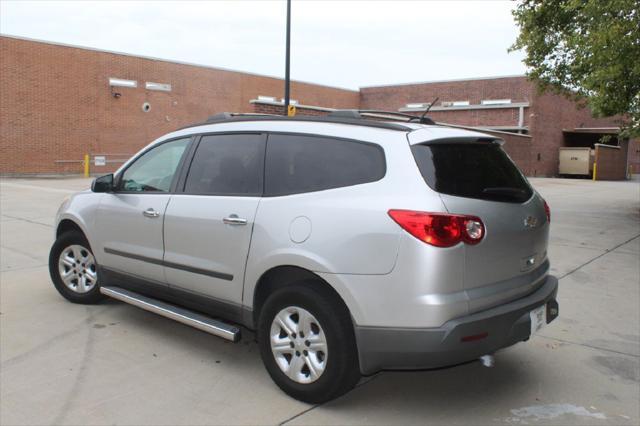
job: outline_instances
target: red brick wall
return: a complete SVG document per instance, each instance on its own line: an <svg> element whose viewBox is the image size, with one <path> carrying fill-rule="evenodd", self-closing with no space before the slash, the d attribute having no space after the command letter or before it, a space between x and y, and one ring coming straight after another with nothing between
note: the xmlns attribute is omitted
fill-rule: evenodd
<svg viewBox="0 0 640 426"><path fill-rule="evenodd" d="M519 108L510 108L506 109L488 109L466 110L438 111L430 111L428 114L434 121L444 123L471 126L517 126L519 122ZM528 118L529 114L529 108L524 107L524 118L523 122L524 126L528 126L529 122Z"/></svg>
<svg viewBox="0 0 640 426"><path fill-rule="evenodd" d="M522 76L497 78L449 81L441 82L421 83L361 88L361 109L379 109L396 110L404 106L408 103L421 102L429 102L438 96L440 101L461 101L468 100L472 104L479 104L484 99L510 99L514 102L521 102L530 101L533 93L531 84Z"/></svg>
<svg viewBox="0 0 640 426"><path fill-rule="evenodd" d="M640 139L633 139L629 142L628 155L628 160L630 167L631 172L634 174L640 174Z"/></svg>
<svg viewBox="0 0 640 426"><path fill-rule="evenodd" d="M553 176L558 173L559 157L559 152L558 148L564 145L564 139L563 128L568 130L580 127L614 127L619 126L614 118L600 119L594 118L588 108L578 108L576 103L560 95L547 92L541 94L536 92L532 104L530 122L530 133L534 140L532 155L533 176Z"/></svg>
<svg viewBox="0 0 640 426"><path fill-rule="evenodd" d="M221 111L282 113L281 106L255 105L248 102L259 95L278 96L283 92L283 82L279 79L243 73L5 37L0 37L0 174L79 173L83 169L81 163L56 163L55 160L81 160L84 154L132 154L158 136ZM533 84L524 77L497 78L362 88L360 92L292 81L292 97L302 104L334 108L382 109L396 111L409 103L430 101L438 95L441 101L467 100L472 104L478 104L484 99L510 99L514 102L529 102L531 107L525 108L524 122L533 138L524 144L516 135L517 149L508 141L505 147L528 175L551 176L557 173L559 147L564 145L563 129L618 126L614 119L594 119L587 109L578 109L573 102L553 93L538 94ZM429 114L435 121L468 126L517 126L519 108L469 110L433 111ZM138 89L118 88L121 98L114 99L108 85L108 77L138 80ZM146 81L172 84L172 92L147 91L143 88ZM630 159L640 173L640 153L635 140L630 149ZM320 115L322 111L298 108L300 115ZM151 111L144 113L141 108L144 102L151 103ZM97 174L110 168L93 169Z"/></svg>
<svg viewBox="0 0 640 426"><path fill-rule="evenodd" d="M625 142L619 147L613 147L605 145L596 144L595 149L596 177L597 180L624 180L627 176L627 142Z"/></svg>
<svg viewBox="0 0 640 426"><path fill-rule="evenodd" d="M394 111L404 107L409 103L427 103L439 96L438 107L442 101L468 101L473 105L479 105L482 100L493 99L510 99L513 103L531 101L534 91L532 84L524 77L506 77L499 78L426 83L361 88L360 104L362 109L378 109ZM428 113L435 121L469 126L492 125L517 126L519 114L518 108L502 109L434 111ZM528 125L528 113L523 124Z"/></svg>
<svg viewBox="0 0 640 426"><path fill-rule="evenodd" d="M0 36L0 149L0 174L17 174L81 173L81 163L55 163L55 160L81 160L85 153L131 154L163 134L222 111L243 112L252 110L249 101L259 95L277 96L283 93L283 81L279 79L229 71L11 38ZM292 81L291 96L303 103L338 108L358 108L359 92ZM117 88L122 95L118 100L112 96L108 84L109 77L137 80L138 88ZM148 91L143 87L146 81L172 84L172 92ZM141 109L144 102L151 103L151 110L145 113Z"/></svg>
<svg viewBox="0 0 640 426"><path fill-rule="evenodd" d="M414 84L365 88L361 89L361 109L378 109L397 110L404 107L409 103L429 102L437 96L443 101L468 101L472 104L480 104L483 99L510 99L514 102L529 102L530 107L524 109L524 125L528 127L532 140L529 146L530 158L525 161L519 152L517 164L531 176L554 176L558 173L559 148L564 145L563 129L572 129L578 127L615 127L619 125L614 118L598 119L592 117L590 109L579 109L576 103L560 95L549 93L540 94L534 84L523 77L498 78ZM428 114L434 121L467 126L514 126L518 124L519 112L517 108L511 109L491 109L432 111Z"/></svg>
<svg viewBox="0 0 640 426"><path fill-rule="evenodd" d="M481 132L492 134L504 140L505 142L503 148L524 174L528 176L533 176L531 157L532 143L533 140L530 136L500 132L500 133L484 131Z"/></svg>
<svg viewBox="0 0 640 426"><path fill-rule="evenodd" d="M252 103L253 111L254 113L271 114L283 115L284 107L281 105L274 105L262 103ZM296 107L296 115L311 116L320 116L327 115L329 111L324 111L312 108Z"/></svg>

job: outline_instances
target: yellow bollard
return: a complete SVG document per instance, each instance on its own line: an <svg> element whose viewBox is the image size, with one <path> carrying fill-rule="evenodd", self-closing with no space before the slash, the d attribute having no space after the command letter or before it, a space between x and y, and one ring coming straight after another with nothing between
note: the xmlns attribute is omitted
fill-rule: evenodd
<svg viewBox="0 0 640 426"><path fill-rule="evenodd" d="M84 159L84 177L89 177L90 173L90 158L89 154L85 154Z"/></svg>
<svg viewBox="0 0 640 426"><path fill-rule="evenodd" d="M597 180L596 174L597 170L597 163L594 163L593 168L593 176L592 180L595 181Z"/></svg>

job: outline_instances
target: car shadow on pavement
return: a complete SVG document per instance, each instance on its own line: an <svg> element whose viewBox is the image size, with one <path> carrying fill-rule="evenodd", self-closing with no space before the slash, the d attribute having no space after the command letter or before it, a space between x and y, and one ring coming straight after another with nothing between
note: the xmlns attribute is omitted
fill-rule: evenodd
<svg viewBox="0 0 640 426"><path fill-rule="evenodd" d="M506 417L510 415L509 407L517 407L524 394L529 400L529 405L543 404L545 399L540 378L531 371L531 366L511 349L498 352L496 366L491 368L484 367L477 361L439 369L408 371L384 371L370 377L363 378L358 387L343 397L319 407L321 417L310 417L309 422L331 422L332 417L344 419L354 415L358 419L367 418L374 423L385 423L388 415L388 421L393 421L392 412L403 413L402 420L411 423L422 423L424 418L445 420L455 418L468 422L470 413L476 413L487 419L485 411L492 411L497 407L506 408L502 412ZM539 392L539 396L532 396L532 392Z"/></svg>

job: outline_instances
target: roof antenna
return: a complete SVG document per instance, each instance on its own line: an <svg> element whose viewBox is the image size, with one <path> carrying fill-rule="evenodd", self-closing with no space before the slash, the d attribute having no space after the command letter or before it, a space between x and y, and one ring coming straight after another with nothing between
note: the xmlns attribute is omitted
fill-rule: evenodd
<svg viewBox="0 0 640 426"><path fill-rule="evenodd" d="M434 104L439 100L439 97L437 95L436 97L429 105L421 116L419 122L423 124L426 124L424 119L426 115Z"/></svg>

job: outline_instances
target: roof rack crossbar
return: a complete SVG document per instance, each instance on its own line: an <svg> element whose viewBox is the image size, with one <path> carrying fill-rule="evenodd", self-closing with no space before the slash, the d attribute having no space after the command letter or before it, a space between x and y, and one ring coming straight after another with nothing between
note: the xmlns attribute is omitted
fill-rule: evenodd
<svg viewBox="0 0 640 426"><path fill-rule="evenodd" d="M362 110L351 109L347 110L335 110L328 115L331 117L340 117L362 119L368 117L393 119L392 118L383 116L399 117L406 118L405 122L417 122L423 124L435 125L436 123L430 118L425 116L423 117L405 113L393 111L377 110Z"/></svg>
<svg viewBox="0 0 640 426"><path fill-rule="evenodd" d="M206 121L207 123L212 122L226 121L235 117L270 117L277 116L275 117L281 116L276 114L258 113L238 113L222 112L209 117L208 117Z"/></svg>

